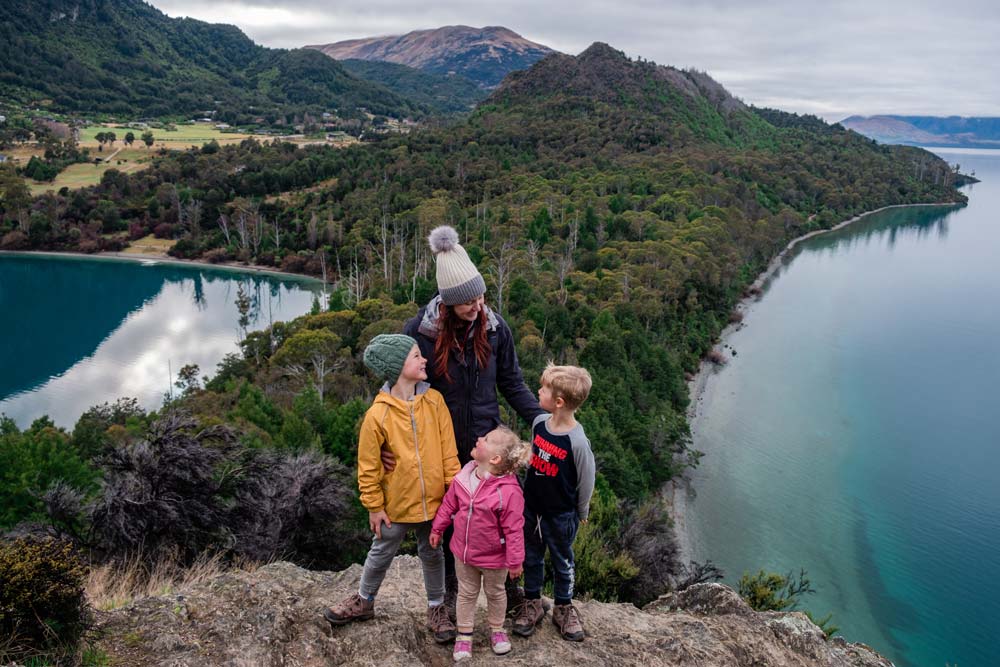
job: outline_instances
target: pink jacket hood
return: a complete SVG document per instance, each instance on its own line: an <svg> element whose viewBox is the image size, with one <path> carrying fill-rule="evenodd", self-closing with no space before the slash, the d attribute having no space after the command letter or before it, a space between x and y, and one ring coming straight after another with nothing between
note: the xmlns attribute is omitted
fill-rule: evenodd
<svg viewBox="0 0 1000 667"><path fill-rule="evenodd" d="M434 519L432 530L440 534L454 522L454 531L449 547L456 558L469 565L486 569L518 568L524 561L524 500L522 490L515 474L492 476L480 481L476 491L472 491L471 477L479 464L470 460L453 480Z"/></svg>

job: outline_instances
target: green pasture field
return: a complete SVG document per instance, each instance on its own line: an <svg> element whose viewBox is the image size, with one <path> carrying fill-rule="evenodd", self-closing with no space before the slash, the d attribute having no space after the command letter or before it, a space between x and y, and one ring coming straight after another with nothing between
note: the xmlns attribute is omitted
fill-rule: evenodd
<svg viewBox="0 0 1000 667"><path fill-rule="evenodd" d="M159 128L149 128L154 135L155 143L151 150L162 146L173 149L183 149L193 145L199 146L214 139L221 144L238 142L252 135L237 133L225 133L206 123L176 125L176 130L170 131ZM99 144L95 138L97 133L109 131L114 132L117 137L114 147L122 146L125 134L131 131L135 136L133 147L146 148L140 136L148 130L120 125L94 125L81 129L79 142L82 146L95 147Z"/></svg>
<svg viewBox="0 0 1000 667"><path fill-rule="evenodd" d="M26 180L33 195L38 195L50 191L57 191L63 187L72 189L84 187L99 183L104 173L108 170L113 168L125 173L134 173L147 167L151 161L153 151L140 148L122 149L110 163L104 162L99 164L87 163L80 163L71 165L64 170L51 182L41 182ZM106 148L103 153L91 152L92 157L100 157L113 154L116 149Z"/></svg>

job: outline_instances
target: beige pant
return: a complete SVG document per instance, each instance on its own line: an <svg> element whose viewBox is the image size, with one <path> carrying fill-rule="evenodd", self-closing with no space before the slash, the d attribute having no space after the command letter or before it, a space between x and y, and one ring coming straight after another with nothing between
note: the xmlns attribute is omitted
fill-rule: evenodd
<svg viewBox="0 0 1000 667"><path fill-rule="evenodd" d="M502 629L506 612L506 599L505 582L508 573L508 569L481 569L464 563L456 557L455 564L458 587L456 605L456 624L458 632L465 634L471 634L473 630L476 606L481 588L485 592L487 600L487 617L491 629Z"/></svg>

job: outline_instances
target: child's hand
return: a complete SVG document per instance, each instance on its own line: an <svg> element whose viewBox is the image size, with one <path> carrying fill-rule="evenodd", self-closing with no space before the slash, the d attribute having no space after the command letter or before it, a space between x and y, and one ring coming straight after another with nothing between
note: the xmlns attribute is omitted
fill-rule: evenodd
<svg viewBox="0 0 1000 667"><path fill-rule="evenodd" d="M585 525L586 524L588 523L589 519L582 519L581 518L580 523Z"/></svg>
<svg viewBox="0 0 1000 667"><path fill-rule="evenodd" d="M388 527L391 527L391 522L384 510L377 512L369 512L369 525L371 529L380 540L381 538L381 527L383 523Z"/></svg>
<svg viewBox="0 0 1000 667"><path fill-rule="evenodd" d="M393 472L396 466L396 460L393 452L384 446L380 451L380 457L384 470L386 474Z"/></svg>
<svg viewBox="0 0 1000 667"><path fill-rule="evenodd" d="M429 537L429 543L432 548L436 549L440 545L442 536L440 534L432 532Z"/></svg>
<svg viewBox="0 0 1000 667"><path fill-rule="evenodd" d="M523 565L520 565L515 568L509 568L509 576L512 580L516 580L522 575L523 571Z"/></svg>

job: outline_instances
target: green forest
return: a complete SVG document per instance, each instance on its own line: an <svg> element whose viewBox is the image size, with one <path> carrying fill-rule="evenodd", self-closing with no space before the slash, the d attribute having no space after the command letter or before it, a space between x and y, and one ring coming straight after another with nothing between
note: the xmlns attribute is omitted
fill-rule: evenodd
<svg viewBox="0 0 1000 667"><path fill-rule="evenodd" d="M526 72L513 74L467 118L449 125L341 149L253 141L162 155L145 171L127 175L110 169L98 186L29 198L11 168L0 173L0 249L113 250L148 234L177 240L173 255L210 262L244 262L323 277L332 285L329 298L295 321L241 334L241 353L228 356L216 369L182 368L175 395L152 413L127 400L93 408L69 431L42 419L22 430L6 419L0 425L0 530L62 534L99 560L172 553L189 563L207 550L234 559L285 558L310 567L340 568L363 555L367 537L353 476L355 428L377 386L360 362L360 352L375 334L397 331L436 290L426 235L435 225L452 224L489 285L487 299L512 326L524 375L533 390L546 360L581 364L594 376L594 390L579 414L595 450L600 478L591 520L578 537L578 590L601 599L643 603L700 568L677 561L668 519L655 501L656 489L699 459L689 446L687 381L729 320L751 282L790 239L885 205L963 201L950 165L923 149L882 145L813 117L746 107L704 74L635 61L601 43L576 56L551 56ZM241 294L238 304L246 312L255 307L252 295Z"/></svg>
<svg viewBox="0 0 1000 667"><path fill-rule="evenodd" d="M358 118L361 110L394 117L421 117L440 110L430 95L419 102L349 73L336 61L317 51L270 49L255 44L235 26L210 24L187 18L172 19L142 0L34 0L0 4L0 97L56 112L76 114L109 114L134 118L214 114L214 120L234 124L291 124L305 115L336 111L343 118Z"/></svg>

